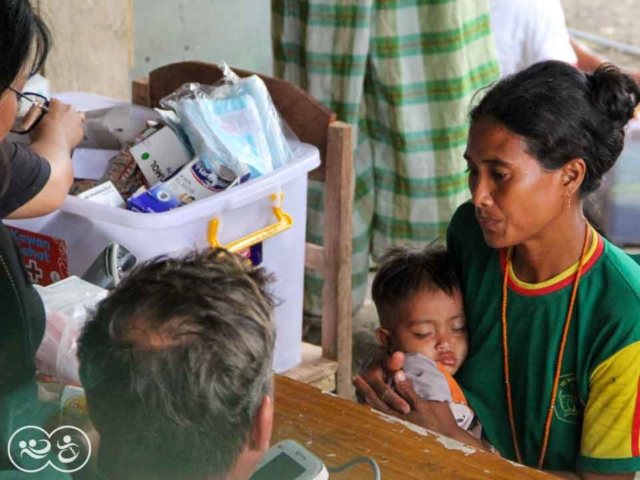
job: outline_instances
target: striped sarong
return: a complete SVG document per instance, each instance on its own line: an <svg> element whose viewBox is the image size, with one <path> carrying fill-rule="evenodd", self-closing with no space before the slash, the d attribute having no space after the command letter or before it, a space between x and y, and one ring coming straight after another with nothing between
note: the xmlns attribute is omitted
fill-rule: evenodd
<svg viewBox="0 0 640 480"><path fill-rule="evenodd" d="M467 114L470 101L475 91L498 78L499 72L490 26L487 0L272 0L272 30L276 76L296 83L336 113L339 119L357 126L353 258L354 307L358 309L364 298L371 255L374 259L390 246L399 244L424 245L442 236L456 207L468 197L467 182L463 157L468 127ZM323 184L313 183L309 186L307 239L322 244ZM305 277L305 313L320 314L321 276L308 271Z"/></svg>

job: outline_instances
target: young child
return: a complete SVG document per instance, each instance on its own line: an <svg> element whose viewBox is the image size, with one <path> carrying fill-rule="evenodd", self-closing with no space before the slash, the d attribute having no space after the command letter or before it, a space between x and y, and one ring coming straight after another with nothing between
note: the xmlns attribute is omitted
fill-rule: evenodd
<svg viewBox="0 0 640 480"><path fill-rule="evenodd" d="M391 248L382 258L372 286L372 294L381 324L376 333L379 343L391 352L400 351L405 353L404 370L418 395L427 400L448 402L459 426L479 439L481 428L460 387L453 377L467 356L467 332L460 285L446 249L440 246L430 246L421 250L398 247Z"/></svg>

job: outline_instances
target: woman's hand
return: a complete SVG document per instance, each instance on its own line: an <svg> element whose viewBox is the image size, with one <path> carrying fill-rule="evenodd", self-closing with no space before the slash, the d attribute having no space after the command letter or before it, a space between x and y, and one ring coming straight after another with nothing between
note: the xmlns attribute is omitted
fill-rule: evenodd
<svg viewBox="0 0 640 480"><path fill-rule="evenodd" d="M44 116L32 135L31 150L46 159L50 163L51 171L49 180L42 190L26 204L10 214L7 218L16 219L31 218L45 215L54 211L60 207L65 200L73 181L73 174L71 152L83 138L82 117L73 107L53 99L50 104L48 113Z"/></svg>
<svg viewBox="0 0 640 480"><path fill-rule="evenodd" d="M432 431L448 436L453 436L459 428L451 410L447 402L423 400L415 391L412 384L403 371L400 371L395 374L394 383L399 394L406 400L410 407L410 412L403 417L410 422Z"/></svg>
<svg viewBox="0 0 640 480"><path fill-rule="evenodd" d="M399 371L395 374L394 381L395 386L399 393L407 402L410 407L410 413L399 417L426 429L443 435L481 450L486 450L486 446L467 431L459 427L454 417L449 404L445 402L423 400L415 391L412 384L403 371Z"/></svg>
<svg viewBox="0 0 640 480"><path fill-rule="evenodd" d="M382 354L375 356L369 363L362 376L358 376L354 380L358 397L373 408L388 413L394 414L402 413L398 416L432 431L446 435L455 429L457 425L449 406L445 402L426 401L417 395L410 381L401 369L404 364L404 354L396 352L390 356ZM384 379L393 376L397 394Z"/></svg>
<svg viewBox="0 0 640 480"><path fill-rule="evenodd" d="M66 149L70 152L79 144L83 137L82 116L73 106L63 103L56 99L52 99L49 106L49 112L42 119L39 125L37 126L33 135L33 143L41 141L54 141L58 144L63 141Z"/></svg>
<svg viewBox="0 0 640 480"><path fill-rule="evenodd" d="M390 356L385 352L381 352L373 357L364 368L361 376L356 376L353 381L359 401L363 402L380 411L387 413L397 413L408 414L411 409L408 403L400 396L387 384L386 379L402 369L404 362L404 354L401 352L396 352Z"/></svg>
<svg viewBox="0 0 640 480"><path fill-rule="evenodd" d="M405 358L403 352L396 352L390 356L385 352L381 352L372 358L364 369L362 376L355 377L354 382L359 400L380 411L394 414L399 413L403 414L398 416L423 427L445 435L457 428L457 424L448 405L444 402L426 401L417 395L410 381L402 370ZM393 376L397 393L385 380Z"/></svg>
<svg viewBox="0 0 640 480"><path fill-rule="evenodd" d="M481 450L486 450L485 446L468 432L459 427L447 402L427 401L418 396L406 374L401 370L404 364L404 354L397 352L390 356L386 354L374 356L364 370L363 374L354 378L354 383L358 398L377 410L390 414L420 426L426 429L446 436ZM393 374L397 394L385 380Z"/></svg>

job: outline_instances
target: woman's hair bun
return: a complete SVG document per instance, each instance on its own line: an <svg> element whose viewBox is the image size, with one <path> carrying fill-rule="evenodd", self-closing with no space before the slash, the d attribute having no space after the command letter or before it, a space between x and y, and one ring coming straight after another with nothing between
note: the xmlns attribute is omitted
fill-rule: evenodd
<svg viewBox="0 0 640 480"><path fill-rule="evenodd" d="M629 76L623 73L614 65L605 63L599 66L594 73L588 76L592 101L595 107L614 122L623 125L633 118L634 112L640 101L640 88L636 82Z"/></svg>

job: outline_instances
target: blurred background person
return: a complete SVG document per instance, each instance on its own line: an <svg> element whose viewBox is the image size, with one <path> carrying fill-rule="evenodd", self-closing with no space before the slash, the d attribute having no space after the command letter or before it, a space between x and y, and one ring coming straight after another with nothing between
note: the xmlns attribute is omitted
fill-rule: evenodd
<svg viewBox="0 0 640 480"><path fill-rule="evenodd" d="M423 246L442 236L457 205L467 199L467 177L463 155L468 125L468 107L474 92L498 78L499 72L491 33L488 0L461 0L449 2L425 2L417 0L362 0L355 2L316 0L298 1L272 0L272 33L276 76L299 85L337 114L338 119L356 126L353 261L354 310L358 309L365 297L371 256L375 259L395 243ZM317 244L322 241L322 209L324 192L320 184L314 183L309 186L308 238ZM321 277L309 273L306 278L305 313L320 316Z"/></svg>

